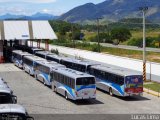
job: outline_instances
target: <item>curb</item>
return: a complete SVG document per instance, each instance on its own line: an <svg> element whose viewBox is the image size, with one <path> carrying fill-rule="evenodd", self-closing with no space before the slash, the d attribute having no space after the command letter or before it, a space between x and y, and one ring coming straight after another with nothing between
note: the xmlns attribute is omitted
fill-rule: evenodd
<svg viewBox="0 0 160 120"><path fill-rule="evenodd" d="M147 93L155 96L160 97L160 93L154 91L146 88L144 88L143 91Z"/></svg>

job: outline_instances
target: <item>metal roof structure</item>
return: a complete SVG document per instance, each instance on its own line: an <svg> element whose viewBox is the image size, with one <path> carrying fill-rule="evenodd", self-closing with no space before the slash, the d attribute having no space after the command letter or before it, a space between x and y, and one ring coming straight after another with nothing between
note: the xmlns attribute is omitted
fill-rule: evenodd
<svg viewBox="0 0 160 120"><path fill-rule="evenodd" d="M48 21L47 22L45 21L32 21L33 36L33 39L57 39L57 37L55 33L51 27Z"/></svg>
<svg viewBox="0 0 160 120"><path fill-rule="evenodd" d="M24 40L35 39L39 39L48 40L57 39L57 37L54 31L50 25L48 21L27 21L17 20L11 21L13 20L10 20L6 21L0 21L0 40Z"/></svg>
<svg viewBox="0 0 160 120"><path fill-rule="evenodd" d="M15 39L24 40L30 39L29 30L28 21L5 21L3 22L4 26L4 35L6 40L11 40Z"/></svg>

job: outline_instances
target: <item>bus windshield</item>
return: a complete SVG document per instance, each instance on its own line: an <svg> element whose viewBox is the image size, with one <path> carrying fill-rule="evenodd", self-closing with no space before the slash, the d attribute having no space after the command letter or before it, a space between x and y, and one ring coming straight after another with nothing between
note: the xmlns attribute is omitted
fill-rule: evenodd
<svg viewBox="0 0 160 120"><path fill-rule="evenodd" d="M125 81L127 89L128 88L132 88L143 87L143 81L142 76L138 75L140 76L137 75L135 76L127 76Z"/></svg>
<svg viewBox="0 0 160 120"><path fill-rule="evenodd" d="M77 78L76 83L76 85L86 85L95 84L95 78L93 77L86 77L82 78Z"/></svg>
<svg viewBox="0 0 160 120"><path fill-rule="evenodd" d="M0 93L0 104L12 103L12 98L10 94L2 93Z"/></svg>

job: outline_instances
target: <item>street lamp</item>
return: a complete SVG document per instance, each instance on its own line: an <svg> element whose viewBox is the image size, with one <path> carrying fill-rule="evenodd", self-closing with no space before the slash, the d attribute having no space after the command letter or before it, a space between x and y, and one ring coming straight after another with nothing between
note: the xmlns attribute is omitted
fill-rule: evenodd
<svg viewBox="0 0 160 120"><path fill-rule="evenodd" d="M103 18L97 18L97 30L98 42L98 52L100 53L101 52L100 47L100 43L99 30L99 20Z"/></svg>
<svg viewBox="0 0 160 120"><path fill-rule="evenodd" d="M145 20L145 16L148 9L148 7L146 6L144 7L143 7L138 8L142 11L143 15L143 80L146 81L146 31Z"/></svg>

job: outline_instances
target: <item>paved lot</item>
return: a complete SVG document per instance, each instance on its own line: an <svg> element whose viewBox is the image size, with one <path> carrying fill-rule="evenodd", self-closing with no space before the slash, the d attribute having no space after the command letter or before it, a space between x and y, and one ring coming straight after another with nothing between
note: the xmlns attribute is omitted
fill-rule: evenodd
<svg viewBox="0 0 160 120"><path fill-rule="evenodd" d="M133 97L123 98L115 97L111 97L106 93L102 91L97 90L97 100L88 100L75 102L66 100L61 96L57 94L54 93L50 88L46 87L41 83L40 82L35 80L32 76L30 76L26 73L20 69L19 69L12 64L0 64L0 77L2 77L8 82L9 86L13 89L14 93L18 96L18 103L23 105L28 110L29 114L119 114L148 113L153 113L158 114L160 110L160 98L149 95L145 93L143 97Z"/></svg>

